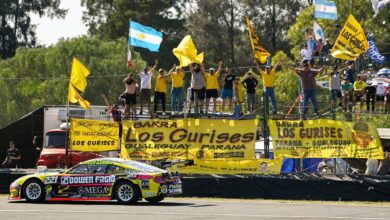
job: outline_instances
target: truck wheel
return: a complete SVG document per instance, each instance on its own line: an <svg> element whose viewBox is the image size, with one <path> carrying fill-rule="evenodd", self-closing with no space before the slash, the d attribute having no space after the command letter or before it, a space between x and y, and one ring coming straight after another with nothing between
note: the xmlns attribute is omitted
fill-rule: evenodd
<svg viewBox="0 0 390 220"><path fill-rule="evenodd" d="M124 204L134 204L138 201L140 194L138 189L133 183L126 181L122 181L117 184L115 188L115 196L119 203Z"/></svg>
<svg viewBox="0 0 390 220"><path fill-rule="evenodd" d="M151 204L156 204L162 201L165 197L162 195L160 195L155 197L145 198L146 202L147 201Z"/></svg>
<svg viewBox="0 0 390 220"><path fill-rule="evenodd" d="M40 202L44 200L45 196L45 188L44 184L40 181L35 179L30 179L32 180L27 180L22 189L22 195L24 195L24 198L29 202Z"/></svg>

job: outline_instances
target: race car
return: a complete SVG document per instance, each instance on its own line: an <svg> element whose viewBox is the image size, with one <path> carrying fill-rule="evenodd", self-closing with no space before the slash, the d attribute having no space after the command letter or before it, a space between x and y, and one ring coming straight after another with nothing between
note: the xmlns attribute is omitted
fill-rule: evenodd
<svg viewBox="0 0 390 220"><path fill-rule="evenodd" d="M168 171L143 163L135 161L116 158L99 158L82 162L75 166L63 172L39 172L35 174L24 176L14 181L10 186L10 194L9 199L14 200L25 199L29 202L52 201L68 201L91 200L116 200L120 203L125 204L135 204L142 198L151 203L157 203L163 200L166 196L182 194L182 186L180 178Z"/></svg>

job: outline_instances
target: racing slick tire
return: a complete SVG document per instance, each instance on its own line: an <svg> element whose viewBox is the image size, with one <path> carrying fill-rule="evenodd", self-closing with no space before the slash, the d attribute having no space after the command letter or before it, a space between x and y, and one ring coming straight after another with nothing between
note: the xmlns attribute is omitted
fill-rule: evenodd
<svg viewBox="0 0 390 220"><path fill-rule="evenodd" d="M151 204L156 204L162 201L165 197L162 195L160 195L155 197L145 198L146 202L147 201Z"/></svg>
<svg viewBox="0 0 390 220"><path fill-rule="evenodd" d="M137 203L138 199L139 199L140 195L139 189L133 183L126 181L122 181L118 183L115 188L115 197L119 203L124 204L133 204Z"/></svg>
<svg viewBox="0 0 390 220"><path fill-rule="evenodd" d="M40 202L44 200L45 196L46 193L44 184L40 181L36 179L30 179L32 180L27 180L27 182L23 185L22 192L23 197L29 202Z"/></svg>

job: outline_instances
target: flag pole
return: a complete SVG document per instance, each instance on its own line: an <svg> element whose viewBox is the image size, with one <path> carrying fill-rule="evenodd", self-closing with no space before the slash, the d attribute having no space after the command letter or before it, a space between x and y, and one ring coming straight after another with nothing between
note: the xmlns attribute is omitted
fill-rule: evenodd
<svg viewBox="0 0 390 220"><path fill-rule="evenodd" d="M69 95L68 95L66 99L66 119L65 136L65 169L69 168L68 167L68 158L69 154L68 145L68 133L69 113ZM69 80L68 93L69 94L69 87L71 86L70 82L70 78Z"/></svg>

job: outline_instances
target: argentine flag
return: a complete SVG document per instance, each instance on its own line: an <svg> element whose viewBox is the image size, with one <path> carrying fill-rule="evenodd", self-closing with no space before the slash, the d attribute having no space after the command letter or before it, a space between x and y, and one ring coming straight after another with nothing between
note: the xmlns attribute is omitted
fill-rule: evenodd
<svg viewBox="0 0 390 220"><path fill-rule="evenodd" d="M333 1L327 0L316 0L315 3L315 10L314 17L317 18L329 19L333 20L337 20L337 9L336 5Z"/></svg>
<svg viewBox="0 0 390 220"><path fill-rule="evenodd" d="M162 41L162 33L150 27L145 26L133 21L130 21L129 28L129 35L128 44L134 46L140 47L148 49L153 52L158 52L159 50L160 45Z"/></svg>

